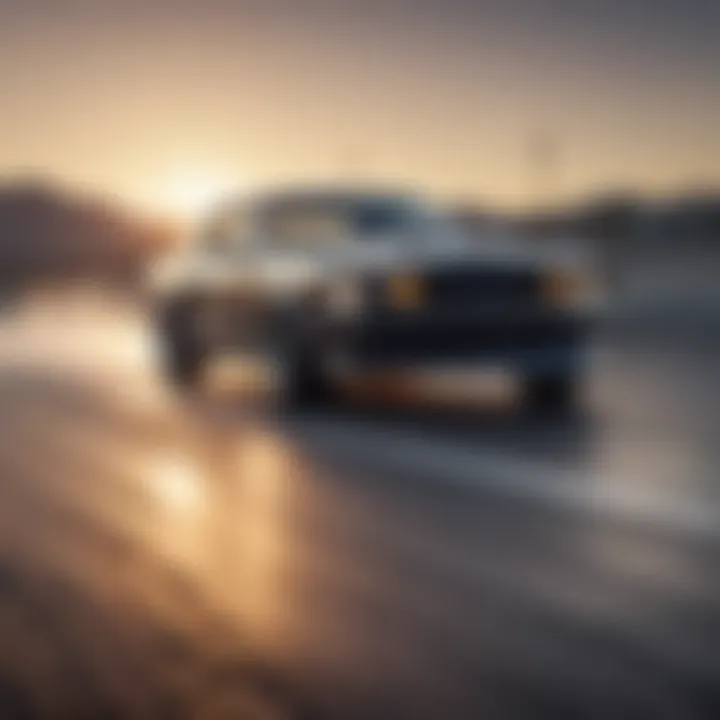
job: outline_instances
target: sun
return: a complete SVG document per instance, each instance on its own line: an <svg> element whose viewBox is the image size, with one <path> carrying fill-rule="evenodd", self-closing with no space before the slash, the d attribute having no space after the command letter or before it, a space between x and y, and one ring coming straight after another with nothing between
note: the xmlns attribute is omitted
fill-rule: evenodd
<svg viewBox="0 0 720 720"><path fill-rule="evenodd" d="M159 193L159 205L166 211L183 220L195 220L200 218L216 204L224 199L230 194L239 190L241 184L226 177L209 174L189 174L174 179L164 184Z"/></svg>

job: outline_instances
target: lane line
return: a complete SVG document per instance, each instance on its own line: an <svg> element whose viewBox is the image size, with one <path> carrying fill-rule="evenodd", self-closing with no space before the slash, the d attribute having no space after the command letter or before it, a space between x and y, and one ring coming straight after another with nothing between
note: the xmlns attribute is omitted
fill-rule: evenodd
<svg viewBox="0 0 720 720"><path fill-rule="evenodd" d="M290 435L321 455L354 465L377 468L382 472L396 472L418 476L437 485L460 487L470 490L491 491L499 496L539 502L551 507L605 515L611 518L649 525L660 529L715 541L720 539L720 508L716 504L697 501L678 503L659 494L652 496L647 492L639 495L620 491L618 485L596 468L574 469L544 462L536 462L490 448L471 448L460 442L395 429L389 430L361 422L339 422L329 419L314 419L291 423L288 431Z"/></svg>

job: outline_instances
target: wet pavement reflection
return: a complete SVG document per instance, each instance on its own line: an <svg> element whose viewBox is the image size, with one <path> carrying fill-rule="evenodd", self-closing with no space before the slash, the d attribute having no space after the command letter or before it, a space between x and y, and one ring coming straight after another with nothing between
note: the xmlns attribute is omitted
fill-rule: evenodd
<svg viewBox="0 0 720 720"><path fill-rule="evenodd" d="M153 626L164 639L118 650L116 640L77 624L87 647L78 653L78 667L109 664L84 680L108 704L134 682L132 672L115 665L143 658L147 689L126 695L152 715L152 692L190 702L177 688L190 677L206 684L195 694L207 705L217 698L207 675L248 679L243 702L257 702L257 684L289 713L294 705L309 706L318 717L712 717L719 706L714 641L718 636L717 538L717 422L720 405L714 358L705 353L655 353L609 341L599 346L584 410L572 417L529 416L495 394L468 406L438 407L426 399L368 391L345 407L286 418L264 409L262 385L251 370L212 381L202 394L180 397L161 384L138 317L117 313L111 321L89 315L63 330L74 338L53 354L52 319L35 318L2 330L6 343L0 361L0 397L3 415L0 530L6 574L17 566L62 579L67 594L104 610L95 621L130 637ZM39 614L72 613L47 595ZM63 656L83 643L73 637L57 644ZM0 601L11 583L0 576Z"/></svg>

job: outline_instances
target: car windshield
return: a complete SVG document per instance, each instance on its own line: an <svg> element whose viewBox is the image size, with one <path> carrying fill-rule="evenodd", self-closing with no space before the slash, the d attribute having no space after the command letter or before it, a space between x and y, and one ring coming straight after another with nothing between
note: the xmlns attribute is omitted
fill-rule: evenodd
<svg viewBox="0 0 720 720"><path fill-rule="evenodd" d="M251 222L244 206L237 207L231 206L211 216L200 228L198 233L199 245L203 252L208 252L216 254L227 254L246 246L252 236Z"/></svg>
<svg viewBox="0 0 720 720"><path fill-rule="evenodd" d="M351 199L323 198L288 200L273 203L264 213L264 227L269 236L278 244L302 247L330 245L353 239L376 239L407 232L416 220L417 212L407 201L383 198Z"/></svg>

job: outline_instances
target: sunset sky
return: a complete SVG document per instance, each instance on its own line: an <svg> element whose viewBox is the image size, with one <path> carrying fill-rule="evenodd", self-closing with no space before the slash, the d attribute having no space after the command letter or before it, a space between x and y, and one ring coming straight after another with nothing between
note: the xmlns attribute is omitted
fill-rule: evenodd
<svg viewBox="0 0 720 720"><path fill-rule="evenodd" d="M4 175L33 172L113 193L152 209L183 212L228 189L278 180L350 175L408 181L443 195L484 199L501 204L527 203L537 188L528 150L542 139L555 148L546 170L547 193L558 198L625 186L657 191L720 182L720 6L719 0L195 0L0 0L0 50L2 101L0 120L0 169Z"/></svg>

